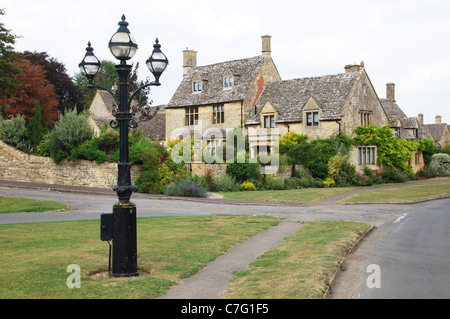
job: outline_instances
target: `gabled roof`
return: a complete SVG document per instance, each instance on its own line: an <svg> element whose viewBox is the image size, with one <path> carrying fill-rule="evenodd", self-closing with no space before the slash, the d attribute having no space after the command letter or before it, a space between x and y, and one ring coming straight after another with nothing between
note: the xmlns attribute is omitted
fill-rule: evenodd
<svg viewBox="0 0 450 319"><path fill-rule="evenodd" d="M423 126L425 130L427 130L431 135L433 139L437 142L439 142L448 129L448 127L446 123L439 123L435 124L426 124Z"/></svg>
<svg viewBox="0 0 450 319"><path fill-rule="evenodd" d="M322 111L320 120L329 120L340 119L342 115L342 110L355 82L359 76L358 72L340 74L280 81L268 83L263 91L255 109L251 111L246 123L247 125L260 124L260 118L259 114L264 106L267 100L269 100L278 113L277 123L302 122L302 116L303 108L310 98L313 98Z"/></svg>
<svg viewBox="0 0 450 319"><path fill-rule="evenodd" d="M401 124L401 120L407 118L407 116L396 103L389 99L380 99L381 104L388 118L389 124L393 127L398 127L398 124Z"/></svg>
<svg viewBox="0 0 450 319"><path fill-rule="evenodd" d="M258 56L256 57L226 62L192 68L188 75L184 78L167 106L169 108L203 105L221 103L244 100L252 83L266 60L266 56ZM228 90L223 90L223 76L226 71L230 71L235 76L233 88ZM201 79L205 82L202 87L202 91L198 93L193 93L192 88L192 83L194 79Z"/></svg>

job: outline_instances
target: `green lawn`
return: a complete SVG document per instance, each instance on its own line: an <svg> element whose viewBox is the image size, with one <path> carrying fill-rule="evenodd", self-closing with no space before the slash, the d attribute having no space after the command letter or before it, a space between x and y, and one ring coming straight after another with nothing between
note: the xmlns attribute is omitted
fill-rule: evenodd
<svg viewBox="0 0 450 319"><path fill-rule="evenodd" d="M44 201L32 199L22 198L18 198L4 197L0 196L0 213L9 213L32 212L43 212L52 211L63 210L67 209L67 206L61 203L56 202L52 201Z"/></svg>
<svg viewBox="0 0 450 319"><path fill-rule="evenodd" d="M17 298L49 299L60 298L155 298L168 292L170 286L178 283L180 279L191 276L231 247L256 234L277 224L281 219L265 216L223 216L205 217L171 217L137 218L138 234L138 265L140 276L129 278L109 278L107 274L109 247L107 243L100 240L100 221L88 221L0 225L0 299ZM69 289L66 283L68 276L67 267L74 264L81 268L81 289Z"/></svg>
<svg viewBox="0 0 450 319"><path fill-rule="evenodd" d="M337 188L310 188L300 189L280 190L258 191L227 192L220 192L225 198L230 199L243 200L258 201L281 202L310 203L317 203L328 197L355 190L355 188L347 187Z"/></svg>
<svg viewBox="0 0 450 319"><path fill-rule="evenodd" d="M450 196L450 181L438 184L430 184L415 186L401 187L392 189L375 189L369 192L364 192L352 195L338 202L339 203L387 203L410 202L440 198Z"/></svg>
<svg viewBox="0 0 450 319"><path fill-rule="evenodd" d="M331 277L338 268L345 253L370 227L370 225L356 222L342 221L317 221L306 223L298 233L286 239L284 243L270 250L249 266L249 270L238 272L224 297L232 299L306 299L311 298L315 299L322 298L328 287Z"/></svg>
<svg viewBox="0 0 450 319"><path fill-rule="evenodd" d="M86 221L0 225L0 299L73 299L77 298L88 299L112 298L117 299L152 299L163 295L182 278L192 276L214 259L247 238L278 224L282 219L265 216L235 216L222 215L198 217L168 217L138 218L138 265L140 276L128 278L111 278L107 275L108 255L108 244L99 239L100 221ZM273 249L259 259L248 272L241 272L226 297L251 298L320 298L325 290L331 274L335 271L344 251L350 247L370 225L340 221L320 221L306 224L297 234L286 240L285 244ZM67 280L72 273L67 272L67 267L74 264L81 268L81 289L68 289Z"/></svg>

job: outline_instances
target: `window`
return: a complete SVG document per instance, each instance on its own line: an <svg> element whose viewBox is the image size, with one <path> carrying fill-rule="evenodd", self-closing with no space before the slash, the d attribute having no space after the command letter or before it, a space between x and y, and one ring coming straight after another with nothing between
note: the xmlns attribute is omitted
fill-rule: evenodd
<svg viewBox="0 0 450 319"><path fill-rule="evenodd" d="M264 128L274 128L275 126L275 117L274 115L270 115L268 116L264 116Z"/></svg>
<svg viewBox="0 0 450 319"><path fill-rule="evenodd" d="M361 112L361 126L365 127L369 127L367 126L371 125L371 113L369 112Z"/></svg>
<svg viewBox="0 0 450 319"><path fill-rule="evenodd" d="M400 128L398 127L393 128L395 129L395 137L400 138Z"/></svg>
<svg viewBox="0 0 450 319"><path fill-rule="evenodd" d="M234 77L232 76L225 76L223 79L223 88L226 89L231 89L233 87Z"/></svg>
<svg viewBox="0 0 450 319"><path fill-rule="evenodd" d="M207 146L206 147L207 151L210 155L215 156L217 152L217 150L220 146L224 145L223 140L210 139L210 140L205 141L207 142Z"/></svg>
<svg viewBox="0 0 450 319"><path fill-rule="evenodd" d="M185 124L186 126L197 125L198 123L198 107L188 107L184 110L186 111L185 120Z"/></svg>
<svg viewBox="0 0 450 319"><path fill-rule="evenodd" d="M416 152L415 155L415 165L420 165L420 153Z"/></svg>
<svg viewBox="0 0 450 319"><path fill-rule="evenodd" d="M196 92L201 92L202 90L202 81L194 81L193 84L193 90L194 94Z"/></svg>
<svg viewBox="0 0 450 319"><path fill-rule="evenodd" d="M375 147L359 147L358 150L358 164L361 165L375 165L376 161L375 156L376 156Z"/></svg>
<svg viewBox="0 0 450 319"><path fill-rule="evenodd" d="M418 133L418 129L414 128L413 129L413 134L415 138L419 138Z"/></svg>
<svg viewBox="0 0 450 319"><path fill-rule="evenodd" d="M224 123L224 106L223 104L221 105L217 105L213 106L213 113L212 124L217 124Z"/></svg>
<svg viewBox="0 0 450 319"><path fill-rule="evenodd" d="M317 112L307 112L306 114L307 122L307 126L318 126L319 124L319 113Z"/></svg>

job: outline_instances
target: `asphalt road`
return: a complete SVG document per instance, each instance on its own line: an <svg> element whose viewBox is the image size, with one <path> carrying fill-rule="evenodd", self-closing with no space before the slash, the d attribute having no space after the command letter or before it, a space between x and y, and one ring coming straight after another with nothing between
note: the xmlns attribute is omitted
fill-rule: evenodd
<svg viewBox="0 0 450 319"><path fill-rule="evenodd" d="M412 206L397 218L387 222L372 233L348 259L345 271L341 272L333 289L332 298L341 299L359 298L364 299L446 299L450 298L450 199L427 202Z"/></svg>
<svg viewBox="0 0 450 319"><path fill-rule="evenodd" d="M214 200L203 201L199 200L157 199L145 194L134 193L131 199L137 206L137 217L168 216L195 216L221 214L264 214L283 217L298 221L303 221L335 219L351 220L365 222L378 227L382 225L387 221L394 219L403 214L412 205L350 205L316 204L294 205L287 204L253 203L245 203L232 201ZM0 188L0 196L32 198L43 200L51 200L61 202L69 206L70 211L64 212L0 214L0 224L11 223L84 220L100 219L100 214L112 212L112 206L117 200L117 195L101 195L30 189Z"/></svg>

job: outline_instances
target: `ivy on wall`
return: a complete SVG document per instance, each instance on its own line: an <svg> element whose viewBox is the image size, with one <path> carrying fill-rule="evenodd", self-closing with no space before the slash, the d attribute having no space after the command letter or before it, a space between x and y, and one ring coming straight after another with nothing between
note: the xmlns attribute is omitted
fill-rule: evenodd
<svg viewBox="0 0 450 319"><path fill-rule="evenodd" d="M393 138L394 133L390 127L390 126L379 127L372 125L365 127L357 127L354 131L357 135L353 140L353 145L377 145L378 153L377 166L385 166L388 168L397 168L407 172L412 172L412 167L406 163L411 160L414 151L422 151L424 154L425 164L429 165L429 160L434 152L434 142L428 139L410 140L399 138Z"/></svg>

